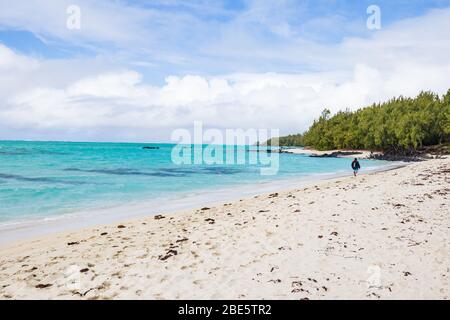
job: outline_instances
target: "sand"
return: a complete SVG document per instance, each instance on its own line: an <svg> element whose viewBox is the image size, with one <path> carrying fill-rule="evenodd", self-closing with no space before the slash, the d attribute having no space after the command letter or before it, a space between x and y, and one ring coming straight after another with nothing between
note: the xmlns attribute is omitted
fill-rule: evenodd
<svg viewBox="0 0 450 320"><path fill-rule="evenodd" d="M301 189L284 191L211 207L136 220L50 236L40 239L9 245L0 249L0 299L294 299L448 299L450 291L450 158L445 158L410 164L403 168L364 175L323 181Z"/></svg>
<svg viewBox="0 0 450 320"><path fill-rule="evenodd" d="M380 152L375 152L368 150L352 150L340 149L321 151L309 148L287 148L282 151L286 153L298 154L302 154L306 155L319 157L324 156L330 156L333 154L337 154L336 158L337 157L342 158L348 158L369 159L374 156L383 154Z"/></svg>

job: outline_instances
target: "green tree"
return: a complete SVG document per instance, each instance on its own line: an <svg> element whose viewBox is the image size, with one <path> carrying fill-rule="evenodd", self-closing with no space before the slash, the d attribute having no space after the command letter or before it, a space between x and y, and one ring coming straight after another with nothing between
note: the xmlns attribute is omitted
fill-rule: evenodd
<svg viewBox="0 0 450 320"><path fill-rule="evenodd" d="M449 142L450 132L450 88L445 95L441 97L432 92L422 92L415 98L398 97L385 102L376 104L351 112L349 110L341 111L332 116L329 109L324 109L319 118L315 120L308 130L300 135L294 135L280 138L280 145L307 145L319 150L342 149L346 148L353 149L360 149L381 150L399 152L411 152L424 146Z"/></svg>

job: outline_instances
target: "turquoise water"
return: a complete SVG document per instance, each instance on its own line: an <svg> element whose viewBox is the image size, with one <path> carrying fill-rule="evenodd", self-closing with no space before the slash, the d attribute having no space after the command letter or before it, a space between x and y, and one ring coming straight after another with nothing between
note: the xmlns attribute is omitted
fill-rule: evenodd
<svg viewBox="0 0 450 320"><path fill-rule="evenodd" d="M171 159L173 145L167 144L38 142L0 141L0 225L18 220L37 219L73 213L77 211L124 204L152 199L164 199L170 196L192 192L210 191L216 188L229 188L261 182L296 178L301 180L310 175L341 172L351 173L349 159L322 158L313 158L303 155L279 154L279 170L276 175L266 176L260 174L261 165L254 164L232 165L175 165ZM363 168L377 167L386 164L382 161L363 161L360 162ZM236 147L235 151L242 156L248 156L252 147ZM144 145L158 148L156 149L143 149Z"/></svg>

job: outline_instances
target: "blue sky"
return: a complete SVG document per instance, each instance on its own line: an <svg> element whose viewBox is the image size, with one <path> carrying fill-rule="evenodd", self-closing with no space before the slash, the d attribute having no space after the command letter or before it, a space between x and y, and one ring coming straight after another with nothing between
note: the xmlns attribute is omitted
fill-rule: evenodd
<svg viewBox="0 0 450 320"><path fill-rule="evenodd" d="M298 132L305 129L325 106L337 111L341 108L355 108L396 95L414 95L420 90L433 90L442 94L448 84L447 56L449 40L450 0L347 1L331 0L266 0L211 1L207 0L100 0L96 1L80 0L0 0L0 60L0 75L0 125L0 138L48 138L120 140L153 139L166 140L173 128L187 125L196 119L217 127L278 127L284 133ZM69 30L66 26L68 5L78 5L81 11L81 30ZM380 7L382 28L370 31L366 26L368 6L375 4ZM429 75L427 81L422 78L425 73ZM238 111L240 119L232 118Z"/></svg>
<svg viewBox="0 0 450 320"><path fill-rule="evenodd" d="M87 34L83 37L61 36L55 32L17 25L13 26L0 22L0 42L18 52L45 59L90 58L101 55L114 61L126 64L136 60L152 66L151 70L136 63L135 69L146 74L149 81L160 83L167 74L181 74L185 72L192 72L200 74L212 74L243 71L250 72L274 72L301 71L309 66L300 60L290 64L285 61L270 61L254 63L243 56L240 62L217 63L215 54L208 49L208 43L212 45L216 42L221 45L221 32L230 25L239 24L258 45L260 51L275 45L288 44L296 39L308 40L320 43L337 43L348 37L357 36L370 37L372 32L366 29L366 10L369 5L376 4L382 9L382 21L384 28L403 19L422 15L432 9L449 7L450 1L444 0L417 0L377 1L370 0L340 1L329 0L321 1L270 1L220 0L216 1L194 0L175 0L157 1L130 0L118 2L117 8L124 7L167 17L167 21L176 24L174 29L163 27L151 19L140 21L139 27L142 33L139 43L134 45L89 37L89 30L72 33ZM289 25L291 35L285 36L270 27L271 22L275 25L285 23ZM179 57L179 62L166 61L152 52L160 50ZM113 12L106 23L115 24ZM80 2L82 17L85 9ZM153 42L156 33L160 33ZM185 27L190 33L184 32ZM65 12L61 10L62 17Z"/></svg>

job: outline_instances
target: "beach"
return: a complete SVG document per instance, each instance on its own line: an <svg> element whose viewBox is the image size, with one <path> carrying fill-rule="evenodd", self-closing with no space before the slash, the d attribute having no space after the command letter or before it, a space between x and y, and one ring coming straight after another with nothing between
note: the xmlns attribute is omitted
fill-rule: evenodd
<svg viewBox="0 0 450 320"><path fill-rule="evenodd" d="M322 151L309 148L287 148L282 151L286 153L306 155L314 157L330 157L351 158L366 159L370 159L374 157L374 156L378 156L382 154L382 152L375 152L368 150L348 150L342 149L330 150Z"/></svg>
<svg viewBox="0 0 450 320"><path fill-rule="evenodd" d="M149 217L56 234L33 240L26 240L0 247L0 299L323 299L448 299L450 294L450 224L449 207L450 157L409 164L404 167L387 171L344 177L317 182L301 188L274 192L228 203Z"/></svg>

